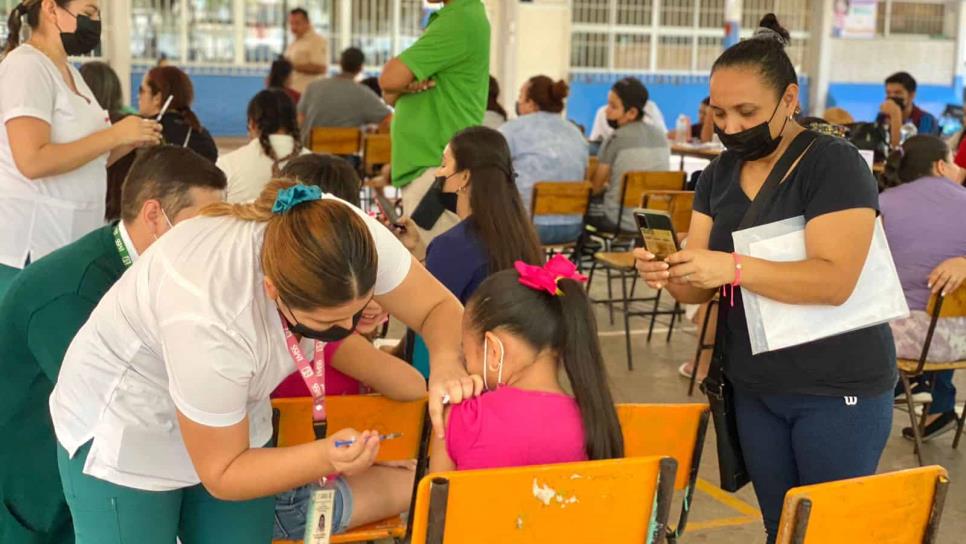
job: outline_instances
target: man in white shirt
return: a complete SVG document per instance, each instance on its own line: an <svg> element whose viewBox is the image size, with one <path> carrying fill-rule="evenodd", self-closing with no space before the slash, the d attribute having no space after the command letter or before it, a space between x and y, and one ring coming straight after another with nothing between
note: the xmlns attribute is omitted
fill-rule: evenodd
<svg viewBox="0 0 966 544"><path fill-rule="evenodd" d="M289 27L295 39L287 48L284 55L293 65L290 87L299 93L304 93L309 83L327 72L328 54L328 46L325 38L316 33L309 20L307 11L302 8L294 8L289 15Z"/></svg>

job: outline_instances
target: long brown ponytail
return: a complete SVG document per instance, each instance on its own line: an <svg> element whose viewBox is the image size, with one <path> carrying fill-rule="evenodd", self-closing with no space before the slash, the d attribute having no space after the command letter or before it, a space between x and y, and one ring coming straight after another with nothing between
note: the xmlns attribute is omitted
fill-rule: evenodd
<svg viewBox="0 0 966 544"><path fill-rule="evenodd" d="M285 303L296 309L303 310L339 306L355 300L370 292L374 288L378 262L374 241L364 220L348 205L332 198L303 203L282 214L273 213L272 209L279 191L295 185L293 180L277 179L270 182L254 202L241 204L217 203L207 207L201 212L203 216L216 217L229 216L239 220L267 223L261 253L261 264L264 274L272 280Z"/></svg>
<svg viewBox="0 0 966 544"><path fill-rule="evenodd" d="M20 36L22 29L23 21L23 17L26 17L28 26L32 29L36 29L40 21L40 12L42 0L22 0L18 5L14 6L8 18L7 26L8 30L7 41L1 57L13 51L20 43ZM54 0L57 5L63 8L67 6L70 0Z"/></svg>

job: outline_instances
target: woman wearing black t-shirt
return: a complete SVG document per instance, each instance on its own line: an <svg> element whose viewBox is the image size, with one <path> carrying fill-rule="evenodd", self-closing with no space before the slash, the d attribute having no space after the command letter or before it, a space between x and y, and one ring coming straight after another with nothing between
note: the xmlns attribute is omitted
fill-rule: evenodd
<svg viewBox="0 0 966 544"><path fill-rule="evenodd" d="M795 69L783 49L790 38L771 13L763 19L754 37L728 48L714 63L710 81L711 109L717 134L728 149L702 173L697 186L687 248L661 263L643 249L635 252L640 275L654 288L664 287L680 302L697 304L709 301L722 286L740 285L740 289L728 289L722 300L718 323L724 343L725 373L733 385L739 440L764 518L769 544L775 540L784 494L790 487L873 474L891 429L893 389L897 379L894 348L889 327L883 324L777 351L752 356L741 294L742 289L788 304L842 305L853 293L871 243L878 202L876 182L857 150L844 140L819 135L791 169L755 220L753 227L804 215L807 259L796 262L774 262L734 254L732 235L778 160L804 129L794 121L799 91Z"/></svg>

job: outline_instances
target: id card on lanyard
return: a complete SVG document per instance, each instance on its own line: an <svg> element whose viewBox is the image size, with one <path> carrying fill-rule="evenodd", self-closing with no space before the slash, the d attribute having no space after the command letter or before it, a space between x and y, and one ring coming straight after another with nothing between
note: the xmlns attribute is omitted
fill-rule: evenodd
<svg viewBox="0 0 966 544"><path fill-rule="evenodd" d="M290 330L287 321L280 312L280 317L289 353L295 363L297 368L313 399L313 429L316 439L325 439L327 434L327 424L325 406L325 389L324 356L321 342L314 341L314 356L311 362L306 359L295 336Z"/></svg>
<svg viewBox="0 0 966 544"><path fill-rule="evenodd" d="M112 229L116 249L125 268L129 268L133 264L133 260L130 256L129 252L122 238L120 231L120 223L116 224Z"/></svg>

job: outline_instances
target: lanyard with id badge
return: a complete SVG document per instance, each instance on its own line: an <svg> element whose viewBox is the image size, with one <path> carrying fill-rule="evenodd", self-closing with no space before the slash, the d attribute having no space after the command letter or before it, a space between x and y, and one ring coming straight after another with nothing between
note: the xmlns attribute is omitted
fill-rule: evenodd
<svg viewBox="0 0 966 544"><path fill-rule="evenodd" d="M325 381L323 344L318 341L314 341L314 356L311 364L305 357L294 334L290 330L286 319L280 314L288 351L294 362L312 397L313 409L312 408L313 429L316 439L326 439L327 423L325 407ZM319 483L321 488L312 493L306 519L304 539L305 544L328 544L331 536L333 522L334 490L325 486L326 482L324 476Z"/></svg>

